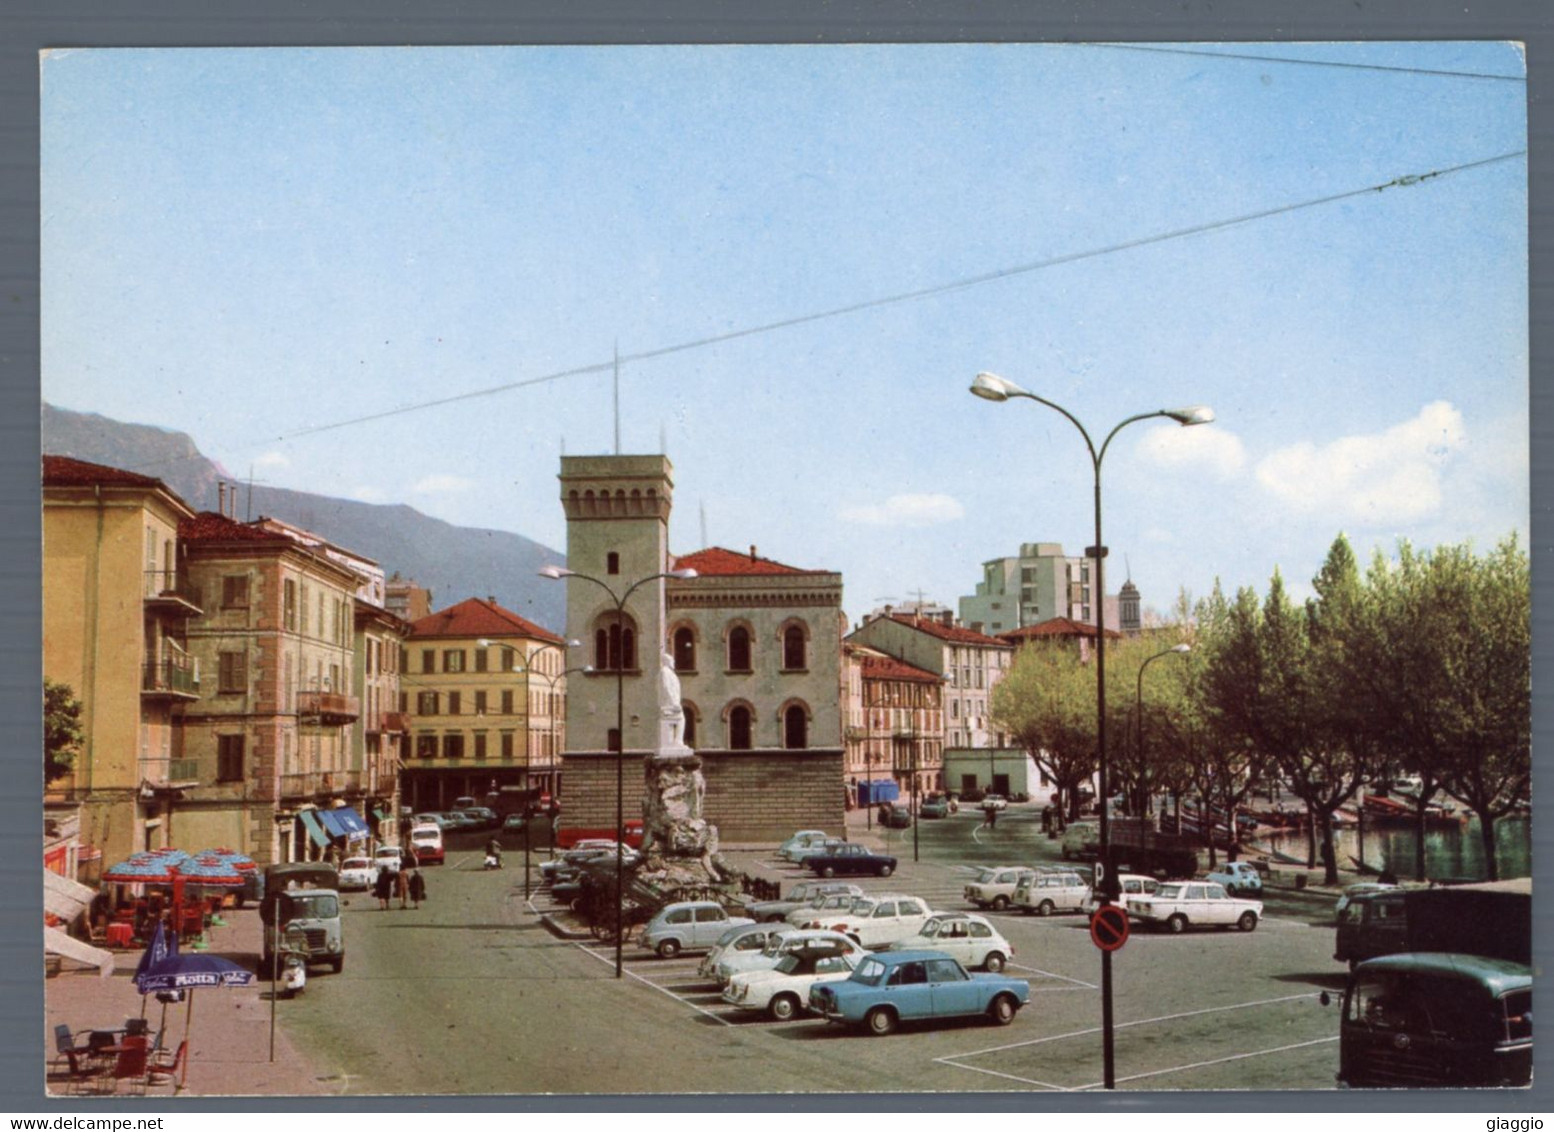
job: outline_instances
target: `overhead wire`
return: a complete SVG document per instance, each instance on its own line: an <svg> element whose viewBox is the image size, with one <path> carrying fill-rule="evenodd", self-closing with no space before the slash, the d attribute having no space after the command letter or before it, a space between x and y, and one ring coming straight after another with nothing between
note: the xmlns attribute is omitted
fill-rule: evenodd
<svg viewBox="0 0 1554 1132"><path fill-rule="evenodd" d="M1078 46L1115 50L1132 51L1268 63L1412 74L1429 76L1526 83L1526 76L1433 69L1331 60L1301 59L1236 52L1207 50L1162 45L1113 43L1087 43Z"/></svg>
<svg viewBox="0 0 1554 1132"><path fill-rule="evenodd" d="M1089 249L1031 261L924 288L889 295L619 356L618 363L635 363L870 310L941 295L1055 267L1212 232L1401 187L1407 187L1526 156L1526 148L1422 173L1398 176L1388 181L1183 227ZM302 429L275 438L281 442L574 377L611 371L618 361L612 359Z"/></svg>

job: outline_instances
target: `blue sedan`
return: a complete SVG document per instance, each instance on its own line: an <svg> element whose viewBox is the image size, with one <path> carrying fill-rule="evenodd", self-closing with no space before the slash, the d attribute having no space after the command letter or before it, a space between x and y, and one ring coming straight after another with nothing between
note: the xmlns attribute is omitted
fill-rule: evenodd
<svg viewBox="0 0 1554 1132"><path fill-rule="evenodd" d="M809 1008L829 1021L859 1026L874 1036L890 1035L904 1022L984 1015L997 1026L1011 1023L1020 1007L1029 1002L1028 982L999 974L968 974L955 959L940 951L912 950L874 954L861 963L847 980L813 986L809 996Z"/></svg>

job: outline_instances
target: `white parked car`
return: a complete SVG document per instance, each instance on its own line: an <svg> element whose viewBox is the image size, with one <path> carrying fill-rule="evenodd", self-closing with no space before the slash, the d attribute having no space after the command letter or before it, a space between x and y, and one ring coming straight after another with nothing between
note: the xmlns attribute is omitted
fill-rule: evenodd
<svg viewBox="0 0 1554 1132"><path fill-rule="evenodd" d="M1254 931L1263 911L1262 902L1228 895L1222 886L1214 882L1194 880L1163 882L1152 896L1139 895L1127 898L1126 905L1130 917L1145 925L1161 927L1178 934L1190 926L1234 926L1245 932Z"/></svg>
<svg viewBox="0 0 1554 1132"><path fill-rule="evenodd" d="M1045 916L1061 911L1085 912L1091 897L1091 888L1077 872L1070 870L1040 869L1022 878L1013 895L1012 903L1024 913Z"/></svg>
<svg viewBox="0 0 1554 1132"><path fill-rule="evenodd" d="M351 857L343 860L338 871L338 887L340 891L370 889L376 880L377 868L370 859L363 857Z"/></svg>
<svg viewBox="0 0 1554 1132"><path fill-rule="evenodd" d="M765 1011L774 1021L789 1021L802 1013L808 1000L809 988L820 983L839 981L849 977L862 954L848 954L833 948L808 947L783 954L774 968L739 973L733 976L723 992L723 1000L743 1010Z"/></svg>
<svg viewBox="0 0 1554 1132"><path fill-rule="evenodd" d="M767 925L776 928L761 949L725 952L715 965L714 974L720 986L726 986L735 975L775 967L784 955L807 948L821 947L835 949L849 955L861 956L865 949L841 933L823 929L795 929L780 925Z"/></svg>
<svg viewBox="0 0 1554 1132"><path fill-rule="evenodd" d="M834 892L817 895L806 904L789 912L786 918L788 924L795 927L811 927L816 925L821 917L845 911L860 897L861 893Z"/></svg>
<svg viewBox="0 0 1554 1132"><path fill-rule="evenodd" d="M856 898L850 908L843 912L816 917L815 927L836 931L853 938L866 948L880 949L917 933L932 913L922 899L902 894L877 894Z"/></svg>
<svg viewBox="0 0 1554 1132"><path fill-rule="evenodd" d="M890 946L890 950L924 950L939 951L952 956L966 969L980 968L992 972L1000 972L1014 953L1014 948L986 918L961 911L933 914L916 934Z"/></svg>
<svg viewBox="0 0 1554 1132"><path fill-rule="evenodd" d="M786 839L779 847L776 854L780 859L791 860L790 852L794 849L813 841L823 840L832 835L820 830L801 830Z"/></svg>
<svg viewBox="0 0 1554 1132"><path fill-rule="evenodd" d="M1261 894L1263 887L1261 875L1253 865L1247 862L1227 862L1217 869L1209 872L1206 876L1208 880L1222 885L1230 895L1239 895L1248 893Z"/></svg>
<svg viewBox="0 0 1554 1132"><path fill-rule="evenodd" d="M964 891L965 899L978 908L1002 911L1012 903L1015 892L1021 880L1035 871L1029 868L1006 866L982 869L974 880L966 885Z"/></svg>
<svg viewBox="0 0 1554 1132"><path fill-rule="evenodd" d="M1119 903L1126 908L1129 897L1154 895L1159 887L1159 882L1153 877L1145 875L1122 873L1117 878L1119 889ZM1087 902L1084 911L1091 914L1100 907L1098 894L1093 889Z"/></svg>
<svg viewBox="0 0 1554 1132"><path fill-rule="evenodd" d="M380 846L375 852L372 864L375 878L377 867L387 866L391 872L396 874L400 871L403 855L403 848L396 846Z"/></svg>
<svg viewBox="0 0 1554 1132"><path fill-rule="evenodd" d="M983 796L982 800L978 804L979 808L986 810L996 810L1001 811L1007 809L1008 801L1002 794L990 793Z"/></svg>
<svg viewBox="0 0 1554 1132"><path fill-rule="evenodd" d="M752 953L759 954L774 933L786 929L788 925L781 923L759 922L735 926L724 932L698 966L698 974L706 978L715 978L718 962L726 955Z"/></svg>

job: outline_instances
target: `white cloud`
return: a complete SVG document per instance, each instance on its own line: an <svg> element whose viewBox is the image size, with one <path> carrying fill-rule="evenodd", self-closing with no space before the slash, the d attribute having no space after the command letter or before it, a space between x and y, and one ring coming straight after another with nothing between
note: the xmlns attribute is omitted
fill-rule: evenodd
<svg viewBox="0 0 1554 1132"><path fill-rule="evenodd" d="M905 494L892 496L883 503L843 508L839 517L845 521L862 523L874 526L893 526L924 527L957 520L964 516L964 508L960 502L945 493Z"/></svg>
<svg viewBox="0 0 1554 1132"><path fill-rule="evenodd" d="M1139 445L1141 456L1158 465L1175 468L1204 468L1222 478L1230 478L1244 466L1246 459L1242 443L1234 433L1216 424L1188 427L1172 425L1147 429Z"/></svg>
<svg viewBox="0 0 1554 1132"><path fill-rule="evenodd" d="M1437 512L1443 500L1441 472L1448 460L1466 444L1462 414L1448 402L1438 401L1424 406L1416 417L1373 435L1344 437L1320 447L1306 441L1274 452L1257 465L1256 478L1266 489L1295 511L1327 514L1337 520L1379 524L1416 519Z"/></svg>
<svg viewBox="0 0 1554 1132"><path fill-rule="evenodd" d="M388 500L387 493L380 488L363 485L353 488L349 493L349 497L363 502L374 503L382 503Z"/></svg>
<svg viewBox="0 0 1554 1132"><path fill-rule="evenodd" d="M279 452L268 452L256 458L253 462L254 468L289 467L291 462L287 456Z"/></svg>
<svg viewBox="0 0 1554 1132"><path fill-rule="evenodd" d="M412 487L412 492L418 494L452 494L465 492L475 487L475 481L466 478L449 474L435 474L423 478Z"/></svg>

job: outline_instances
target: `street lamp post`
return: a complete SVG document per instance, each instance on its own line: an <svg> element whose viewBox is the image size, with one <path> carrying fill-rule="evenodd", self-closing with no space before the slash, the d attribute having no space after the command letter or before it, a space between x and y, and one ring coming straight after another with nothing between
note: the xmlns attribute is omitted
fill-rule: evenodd
<svg viewBox="0 0 1554 1132"><path fill-rule="evenodd" d="M1159 417L1169 418L1186 427L1214 421L1214 411L1203 406L1159 410L1130 416L1112 428L1098 450L1082 423L1067 409L993 373L981 372L974 378L969 392L988 401L1003 402L1015 397L1033 400L1062 414L1081 432L1091 459L1094 478L1094 513L1095 543L1084 553L1095 562L1096 635L1098 775L1100 802L1100 860L1104 867L1099 896L1102 906L1117 900L1118 891L1109 835L1106 730L1104 588L1104 557L1106 552L1102 536L1102 462L1113 438L1125 427L1139 421ZM1111 951L1101 950L1102 986L1104 1088L1115 1088Z"/></svg>
<svg viewBox="0 0 1554 1132"><path fill-rule="evenodd" d="M1143 736L1142 693L1144 672L1150 663L1165 656L1172 655L1185 655L1191 651L1191 646L1184 642L1146 658L1141 664L1138 672L1136 705L1137 719L1137 754L1141 787L1140 792L1141 815L1146 819L1145 830L1150 828L1151 809L1149 799L1147 768L1144 753Z"/></svg>
<svg viewBox="0 0 1554 1132"><path fill-rule="evenodd" d="M624 857L625 837L623 805L624 785L623 763L624 755L624 634L621 629L626 603L636 590L647 583L664 578L687 579L697 577L697 571L688 568L651 574L636 581L620 595L607 583L598 578L562 567L546 565L537 573L552 580L576 578L590 582L604 590L614 604L619 645L613 658L616 678L617 722L615 734L616 788L616 912L615 935L615 978L623 978L623 947Z"/></svg>

